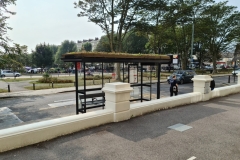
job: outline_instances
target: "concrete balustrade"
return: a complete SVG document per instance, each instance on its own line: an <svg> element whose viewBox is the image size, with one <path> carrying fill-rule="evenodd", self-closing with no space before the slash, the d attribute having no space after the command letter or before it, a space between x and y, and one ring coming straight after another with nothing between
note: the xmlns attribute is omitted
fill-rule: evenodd
<svg viewBox="0 0 240 160"><path fill-rule="evenodd" d="M193 78L194 84L193 93L185 94L172 97L166 97L166 98L138 103L130 104L129 100L132 89L128 83L120 83L122 82L105 84L103 90L105 94L106 101L104 110L90 112L83 114L71 116L45 121L25 125L6 129L0 130L0 152L6 151L52 139L64 135L69 134L85 129L113 122L117 122L127 120L133 117L139 116L147 113L159 110L166 109L207 100L209 99L227 95L240 92L240 75L238 78L238 84L230 86L220 87L222 88L215 88L212 92L210 89L210 82L212 79L208 76L196 76Z"/></svg>

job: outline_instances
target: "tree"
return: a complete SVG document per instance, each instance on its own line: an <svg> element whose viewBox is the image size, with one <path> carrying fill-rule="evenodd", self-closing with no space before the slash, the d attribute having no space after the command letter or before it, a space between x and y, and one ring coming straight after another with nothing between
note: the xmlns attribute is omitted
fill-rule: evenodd
<svg viewBox="0 0 240 160"><path fill-rule="evenodd" d="M111 52L111 50L110 45L108 40L107 35L105 35L101 37L95 49L95 51L100 52ZM115 45L112 46L115 47Z"/></svg>
<svg viewBox="0 0 240 160"><path fill-rule="evenodd" d="M133 25L135 23L139 20L137 12L138 13L141 9L141 5L143 5L142 0L108 0L110 1L102 0L95 1L83 0L79 0L78 3L74 2L75 8L80 8L80 11L78 15L80 17L88 17L88 20L100 26L104 33L106 33L107 37L109 41L111 52L121 52L122 50L122 42L126 35L129 30ZM120 66L119 63L116 67L117 76L117 80L121 80L120 71ZM116 48L114 48L114 34L116 34ZM118 25L116 33L114 28L116 23Z"/></svg>
<svg viewBox="0 0 240 160"><path fill-rule="evenodd" d="M147 37L139 34L137 32L131 31L133 32L129 32L126 36L126 37L123 41L123 52L130 53L145 53L146 49L145 51L145 46L148 41Z"/></svg>
<svg viewBox="0 0 240 160"><path fill-rule="evenodd" d="M55 56L55 65L63 67L69 67L70 65L70 63L65 63L64 65L64 63L61 59L62 55L68 53L72 52L76 52L77 51L77 47L75 42L73 41L72 41L67 40L63 41L59 47L57 52Z"/></svg>
<svg viewBox="0 0 240 160"><path fill-rule="evenodd" d="M7 53L11 53L12 49L9 45L8 42L9 44L10 39L11 38L7 37L7 31L8 29L12 29L12 28L8 26L6 22L9 17L8 14L13 15L17 14L14 12L9 11L7 8L8 5L12 5L13 3L15 6L15 1L17 0L1 0L0 11L0 34L1 32L0 37L0 53L2 54Z"/></svg>
<svg viewBox="0 0 240 160"><path fill-rule="evenodd" d="M40 44L36 46L35 51L33 51L32 56L32 61L36 68L37 67L41 67L43 68L51 66L53 62L53 54L51 50L49 45L47 45L44 43L42 44Z"/></svg>
<svg viewBox="0 0 240 160"><path fill-rule="evenodd" d="M83 49L88 52L92 51L92 44L90 43L87 43L83 44L84 49L83 47Z"/></svg>
<svg viewBox="0 0 240 160"><path fill-rule="evenodd" d="M14 65L16 69L21 64L14 59L16 54L21 54L21 52L20 45L16 44L15 44L12 46L8 45L11 40L7 35L7 31L12 29L13 28L9 27L6 21L8 20L10 16L8 15L14 15L17 13L8 10L7 7L9 5L15 5L16 0L1 0L0 5L0 45L0 67L1 65L3 69L4 68L11 66L11 69Z"/></svg>
<svg viewBox="0 0 240 160"><path fill-rule="evenodd" d="M204 39L206 43L205 44L208 49L209 49L209 53L212 55L213 67L213 73L217 72L216 71L216 64L217 58L220 52L226 51L232 43L237 41L239 39L240 31L239 24L240 16L240 12L236 11L236 7L232 6L226 6L227 2L219 2L221 3L214 4L206 8L201 14L202 18L200 22L201 23L202 35L202 39Z"/></svg>
<svg viewBox="0 0 240 160"><path fill-rule="evenodd" d="M53 61L55 61L55 56L58 50L58 47L60 46L56 45L52 44L54 45L49 45L50 49L53 54Z"/></svg>

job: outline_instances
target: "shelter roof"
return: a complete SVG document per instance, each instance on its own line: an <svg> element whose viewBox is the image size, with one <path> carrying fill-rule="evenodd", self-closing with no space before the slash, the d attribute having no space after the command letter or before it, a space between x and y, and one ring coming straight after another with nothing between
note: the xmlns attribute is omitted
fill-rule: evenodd
<svg viewBox="0 0 240 160"><path fill-rule="evenodd" d="M167 64L172 62L172 58L171 57L167 55L149 54L136 54L120 53L116 53L98 52L73 52L65 54L63 54L61 59L66 62L104 62L108 63L115 62L126 62L145 63L158 63Z"/></svg>

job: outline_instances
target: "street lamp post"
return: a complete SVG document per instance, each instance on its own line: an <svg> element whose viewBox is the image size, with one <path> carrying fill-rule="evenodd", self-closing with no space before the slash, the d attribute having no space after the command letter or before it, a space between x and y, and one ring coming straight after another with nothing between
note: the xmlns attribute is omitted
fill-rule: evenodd
<svg viewBox="0 0 240 160"><path fill-rule="evenodd" d="M192 66L193 60L193 56L192 58L193 54L193 50L194 36L194 19L192 22L192 32L191 45L191 55L190 60Z"/></svg>

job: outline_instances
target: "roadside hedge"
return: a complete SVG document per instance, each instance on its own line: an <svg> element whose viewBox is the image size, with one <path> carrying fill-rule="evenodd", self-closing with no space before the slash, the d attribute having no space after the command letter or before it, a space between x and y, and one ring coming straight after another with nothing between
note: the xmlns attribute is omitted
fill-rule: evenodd
<svg viewBox="0 0 240 160"><path fill-rule="evenodd" d="M87 76L86 75L85 80L94 80L92 79L97 80L101 80L102 78L102 76L98 75L94 75L96 76ZM112 76L107 76L105 75L104 74L103 79L112 79ZM84 80L84 78L81 79Z"/></svg>
<svg viewBox="0 0 240 160"><path fill-rule="evenodd" d="M42 78L38 80L38 82L43 83L53 83L51 82L56 83L73 83L73 80L63 79L58 79L55 77L48 77L46 78Z"/></svg>

